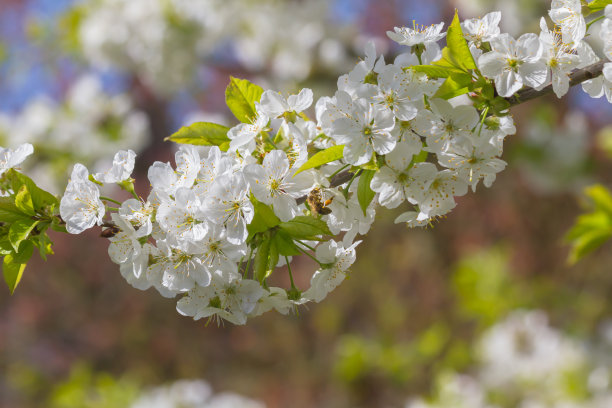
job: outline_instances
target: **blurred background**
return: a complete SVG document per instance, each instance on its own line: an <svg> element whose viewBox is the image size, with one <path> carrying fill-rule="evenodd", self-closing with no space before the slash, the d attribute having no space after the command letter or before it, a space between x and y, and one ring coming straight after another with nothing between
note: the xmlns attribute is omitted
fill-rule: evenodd
<svg viewBox="0 0 612 408"><path fill-rule="evenodd" d="M494 185L461 198L455 211L431 228L411 230L392 223L398 213L380 208L374 226L361 245L349 279L320 304L312 304L287 317L271 311L241 327L210 324L177 315L174 300L161 298L155 291L140 292L127 284L106 255L107 243L92 230L79 239L54 234L55 253L48 262L32 261L13 297L4 286L0 298L0 407L213 407L211 394L236 393L235 407L523 407L612 407L612 277L609 238L612 215L607 215L601 247L573 265L567 262L570 246L563 238L579 216L591 207L582 189L595 183L612 184L612 107L604 101L591 99L577 87L564 100L541 99L514 108L518 134L508 139L504 158L509 164ZM171 161L176 147L162 140L183 125L200 120L234 124L224 103L224 91L230 75L247 78L265 87L288 93L310 86L317 97L334 94L337 77L358 62L366 42L372 38L389 60L401 50L384 35L395 26L449 22L456 7L463 19L502 9L502 30L515 34L538 31L538 22L551 5L545 0L429 0L0 0L0 146L14 147L26 141L35 144L35 155L27 160L23 171L54 193L63 192L72 163L79 161L93 170L106 167L116 150L130 148L138 153L135 176L139 193L147 192L146 170L154 160ZM307 287L313 265L298 259L294 271L298 286ZM188 394L208 403L181 401Z"/></svg>

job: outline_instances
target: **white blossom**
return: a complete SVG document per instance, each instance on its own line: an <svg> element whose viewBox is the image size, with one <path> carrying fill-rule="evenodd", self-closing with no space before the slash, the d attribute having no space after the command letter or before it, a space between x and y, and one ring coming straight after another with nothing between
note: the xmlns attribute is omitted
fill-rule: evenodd
<svg viewBox="0 0 612 408"><path fill-rule="evenodd" d="M96 184L88 180L89 172L82 164L77 163L74 166L71 177L60 203L60 215L65 222L67 231L72 234L78 234L91 227L97 224L101 226L105 211L104 203L100 199L100 193Z"/></svg>

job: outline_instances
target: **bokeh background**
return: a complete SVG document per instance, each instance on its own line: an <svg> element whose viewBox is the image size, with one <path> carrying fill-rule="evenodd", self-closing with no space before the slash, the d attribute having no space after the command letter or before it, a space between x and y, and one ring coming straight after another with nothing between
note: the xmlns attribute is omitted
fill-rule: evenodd
<svg viewBox="0 0 612 408"><path fill-rule="evenodd" d="M383 208L361 246L349 279L323 301L285 317L271 311L241 327L194 321L176 314L174 300L161 298L155 291L140 292L127 284L106 255L107 243L93 230L77 238L54 234L55 253L48 262L32 261L13 297L5 287L0 289L0 407L128 407L154 387L184 379L204 379L215 392L233 392L272 407L607 407L612 406L612 269L611 245L605 245L573 266L567 263L569 248L563 237L588 204L582 193L586 185L612 183L612 107L600 100L592 100L577 87L563 100L544 98L513 109L519 133L508 140L504 158L509 164L494 185L461 198L455 211L431 228L411 230L392 223L397 214ZM171 161L176 147L162 140L181 126L199 120L234 123L223 101L229 74L287 93L310 86L318 97L334 93L336 78L357 63L367 40L375 40L380 51L391 57L401 51L384 34L395 26L449 22L456 7L463 19L502 9L502 30L515 34L538 31L539 19L549 7L549 1L429 0L0 0L0 145L12 147L27 141L35 144L35 155L24 164L24 171L54 193L62 193L73 162L83 162L92 169L106 166L117 149L131 148L137 152L137 192L147 192L146 168L155 160ZM313 264L300 259L294 268L298 286L307 287Z"/></svg>

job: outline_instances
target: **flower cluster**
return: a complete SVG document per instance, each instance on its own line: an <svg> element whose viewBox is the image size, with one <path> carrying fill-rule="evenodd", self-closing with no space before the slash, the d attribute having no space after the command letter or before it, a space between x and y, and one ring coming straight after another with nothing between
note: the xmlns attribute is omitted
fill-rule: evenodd
<svg viewBox="0 0 612 408"><path fill-rule="evenodd" d="M147 145L149 134L149 124L144 113L135 109L128 95L109 95L104 92L101 81L93 75L86 75L81 77L68 89L65 102L60 104L46 97L38 97L28 103L18 115L0 115L0 139L6 145L11 146L20 144L26 141L33 144L39 153L43 154L46 159L37 161L28 167L28 172L35 175L38 183L47 189L59 192L62 188L56 180L65 180L67 168L76 161L82 162L95 167L104 166L106 161L119 149L131 148L137 151Z"/></svg>
<svg viewBox="0 0 612 408"><path fill-rule="evenodd" d="M155 162L147 172L152 189L146 200L134 192L130 177L134 161L134 152L120 151L109 171L91 176L83 165L76 165L59 210L69 232L78 233L97 224L106 228L102 234L110 239L109 254L127 281L138 289L156 288L164 297L179 297L177 311L195 319L215 317L243 325L247 319L272 309L285 313L309 301L318 302L342 282L355 258L357 236L366 234L374 220L377 205L392 209L404 205L405 211L395 221L421 227L453 210L457 198L482 183L488 188L506 164L501 158L505 136L515 133L507 99L526 86L538 90L550 84L559 97L569 90L569 71L595 62L593 50L584 42L583 18L574 1L554 1L550 16L557 26L551 32L543 19L540 35L526 33L517 40L499 30L500 13L459 23L457 16L445 34L442 24L430 27L397 28L388 36L411 49L388 64L371 43L363 60L339 79L336 94L315 100L310 88L288 96L233 78L226 92L228 107L242 123L230 128L210 123L196 123L169 138L183 144L176 154L175 164ZM318 266L306 290L296 287L291 270L292 256L307 254ZM117 183L135 196L116 207L107 206L115 201L100 196L98 185ZM276 268L285 266L291 284L289 288L273 286ZM603 77L592 80L587 87L606 81L607 63ZM446 35L448 48L441 50L437 42ZM307 116L314 102L314 121Z"/></svg>
<svg viewBox="0 0 612 408"><path fill-rule="evenodd" d="M137 74L148 85L160 94L169 94L183 88L195 75L200 61L222 51L226 54L229 47L240 64L252 71L269 69L274 78L302 80L307 77L315 63L321 62L329 66L338 65L343 59L340 35L333 25L322 23L322 17L327 14L329 5L326 1L312 0L307 2L270 0L254 2L247 0L234 1L204 0L105 0L84 2L80 7L82 16L76 33L89 63L102 68L117 68Z"/></svg>
<svg viewBox="0 0 612 408"><path fill-rule="evenodd" d="M470 374L446 373L438 379L436 396L427 400L416 398L407 403L406 408L487 408L516 407L527 408L560 407L576 407L599 408L608 407L612 401L612 393L609 388L611 369L609 358L605 357L609 352L609 339L602 339L589 343L577 341L549 325L546 314L542 311L518 311L512 313L489 329L481 336L477 349L480 359Z"/></svg>
<svg viewBox="0 0 612 408"><path fill-rule="evenodd" d="M226 408L234 407L249 408L265 408L264 404L258 401L250 399L238 394L230 392L226 392L214 394L210 385L206 382L202 380L180 380L170 384L153 388L142 393L130 406L130 408Z"/></svg>

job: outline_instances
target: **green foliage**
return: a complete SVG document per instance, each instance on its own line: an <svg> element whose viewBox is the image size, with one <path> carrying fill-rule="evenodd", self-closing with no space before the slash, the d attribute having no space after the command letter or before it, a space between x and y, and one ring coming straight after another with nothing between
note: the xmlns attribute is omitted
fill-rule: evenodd
<svg viewBox="0 0 612 408"><path fill-rule="evenodd" d="M58 199L50 193L39 188L30 178L23 174L13 169L9 169L4 175L4 179L9 181L10 184L13 191L19 192L23 186L25 186L30 195L36 213L43 215L52 215L54 210L59 204Z"/></svg>
<svg viewBox="0 0 612 408"><path fill-rule="evenodd" d="M605 8L607 5L612 4L612 0L594 0L589 3L588 2L588 6L591 11L592 12L596 12L601 10Z"/></svg>
<svg viewBox="0 0 612 408"><path fill-rule="evenodd" d="M448 100L449 99L465 94L469 92L469 86L472 80L471 75L463 73L458 74L454 73L449 76L438 90L434 96L440 98Z"/></svg>
<svg viewBox="0 0 612 408"><path fill-rule="evenodd" d="M68 379L55 388L50 398L49 405L50 408L105 408L128 407L137 397L140 391L139 385L133 380L127 377L117 378L105 373L94 373L88 366L81 364L73 368Z"/></svg>
<svg viewBox="0 0 612 408"><path fill-rule="evenodd" d="M517 296L519 292L511 282L507 265L509 260L509 254L502 248L493 248L485 251L478 252L462 259L456 266L452 279L452 284L458 303L460 313L466 318L478 320L484 326L492 324L514 308L519 306L514 299L525 298L524 291L521 296Z"/></svg>
<svg viewBox="0 0 612 408"><path fill-rule="evenodd" d="M477 70L477 68L462 31L457 11L447 33L447 46L442 51L442 58L432 64L432 68L424 68L424 66L420 66L415 70L440 78L446 78L446 80L434 96L441 98L448 99L462 95L469 92L469 87L472 82L472 70Z"/></svg>
<svg viewBox="0 0 612 408"><path fill-rule="evenodd" d="M274 213L271 207L254 200L255 214L252 221L247 227L249 234L247 241L253 248L257 248L254 263L254 277L262 283L271 275L279 260L280 256L293 256L298 255L302 252L297 246L295 241L304 240L321 240L321 235L331 235L327 224L322 220L308 216L298 216L287 222L282 222Z"/></svg>
<svg viewBox="0 0 612 408"><path fill-rule="evenodd" d="M27 263L31 256L33 251L33 245L31 241L24 241L15 252L5 255L3 261L3 275L6 283L12 295L16 287L21 279Z"/></svg>
<svg viewBox="0 0 612 408"><path fill-rule="evenodd" d="M166 138L164 140L182 144L201 145L206 146L218 146L223 151L228 151L230 139L227 137L228 127L218 124L207 122L197 122L187 126L181 127L177 132Z"/></svg>
<svg viewBox="0 0 612 408"><path fill-rule="evenodd" d="M286 256L293 256L300 255L301 253L291 236L282 230L277 230L272 240L274 245L278 251L279 255Z"/></svg>
<svg viewBox="0 0 612 408"><path fill-rule="evenodd" d="M448 29L446 39L449 52L449 56L453 63L453 65L465 72L477 69L475 62L463 34L457 10L455 10L455 14L453 20Z"/></svg>
<svg viewBox="0 0 612 408"><path fill-rule="evenodd" d="M249 237L246 241L250 242L254 235L260 233L267 231L279 225L281 221L274 213L272 208L265 204L253 199L254 210L255 212L253 219L250 224L247 225L247 229L249 233Z"/></svg>
<svg viewBox="0 0 612 408"><path fill-rule="evenodd" d="M343 158L344 145L336 145L316 153L305 163L296 171L294 175L306 170L318 167L323 165Z"/></svg>
<svg viewBox="0 0 612 408"><path fill-rule="evenodd" d="M358 184L357 197L358 195L358 201L363 212L366 216L367 209L376 194L371 188L370 184L373 177L377 172L373 170L362 170Z"/></svg>
<svg viewBox="0 0 612 408"><path fill-rule="evenodd" d="M38 247L42 258L53 252L51 247L52 243L45 231L52 225L58 230L60 223L56 215L59 203L56 197L41 189L28 177L10 168L2 177L2 185L11 190L12 194L6 197L0 197L0 252L4 257L2 265L4 279L12 295L22 277L28 261L32 255L34 247Z"/></svg>
<svg viewBox="0 0 612 408"><path fill-rule="evenodd" d="M287 234L295 239L308 240L316 240L318 235L332 235L332 234L328 227L326 222L322 220L307 216L297 216L291 220L280 224L279 228Z"/></svg>
<svg viewBox="0 0 612 408"><path fill-rule="evenodd" d="M271 254L272 241L270 232L262 233L261 241L258 247L254 262L254 276L259 282L263 283L266 278L270 275L276 264L272 265L272 261L275 256L278 262L278 249L274 250L275 254Z"/></svg>
<svg viewBox="0 0 612 408"><path fill-rule="evenodd" d="M260 86L254 84L247 80L230 77L230 82L225 92L226 102L228 107L237 119L244 123L251 123L252 119L256 116L255 103L260 101L263 90Z"/></svg>
<svg viewBox="0 0 612 408"><path fill-rule="evenodd" d="M573 265L585 256L598 248L612 237L612 196L609 190L601 185L595 185L586 188L584 194L590 199L591 203L592 211L588 213L578 216L574 224L565 237L566 241L570 243L572 247L568 257L568 262Z"/></svg>

